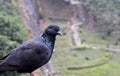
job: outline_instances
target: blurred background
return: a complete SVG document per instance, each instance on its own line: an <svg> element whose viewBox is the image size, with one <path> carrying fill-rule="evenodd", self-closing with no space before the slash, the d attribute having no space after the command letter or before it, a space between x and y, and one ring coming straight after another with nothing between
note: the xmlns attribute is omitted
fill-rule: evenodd
<svg viewBox="0 0 120 76"><path fill-rule="evenodd" d="M120 43L120 0L0 0L0 57L1 57L5 56L8 52L23 42L37 36L41 35L44 30L47 26L51 24L55 24L61 27L61 28L63 35L62 37L57 37L56 43L53 55L51 59L47 64L30 74L19 74L15 72L7 72L2 76L120 76Z"/></svg>

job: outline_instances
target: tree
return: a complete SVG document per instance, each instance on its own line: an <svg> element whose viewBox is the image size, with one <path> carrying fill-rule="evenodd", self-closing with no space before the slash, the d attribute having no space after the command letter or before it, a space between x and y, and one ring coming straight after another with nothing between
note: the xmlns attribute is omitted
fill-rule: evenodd
<svg viewBox="0 0 120 76"><path fill-rule="evenodd" d="M24 28L20 25L19 17L14 5L12 4L10 0L0 0L0 11L1 9L0 14L0 57L3 57L4 56L10 51L18 45L20 44L27 39L26 34L27 36L27 33ZM14 72L7 72L2 75L3 76L20 76L20 75Z"/></svg>
<svg viewBox="0 0 120 76"><path fill-rule="evenodd" d="M118 28L120 23L119 19L120 19L119 15L120 11L120 9L119 5L120 1L118 0L81 0L82 4L84 5L85 9L88 13L93 15L95 17L95 21L97 24L96 23L96 28L94 28L99 30L97 31L106 31L106 32L110 29L116 30L120 30L120 28Z"/></svg>

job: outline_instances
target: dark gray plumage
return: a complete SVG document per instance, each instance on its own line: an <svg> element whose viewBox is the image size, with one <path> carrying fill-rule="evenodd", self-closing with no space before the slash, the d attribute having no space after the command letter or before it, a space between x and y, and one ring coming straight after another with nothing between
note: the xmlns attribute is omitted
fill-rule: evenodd
<svg viewBox="0 0 120 76"><path fill-rule="evenodd" d="M58 26L54 25L49 25L51 26L48 26L46 30L44 32L42 36L29 40L25 42L16 48L12 50L9 54L4 57L0 59L0 72L12 71L16 71L22 73L30 73L36 69L42 66L48 62L51 57L54 47L56 36L56 35L60 35L59 30L60 32L60 28Z"/></svg>

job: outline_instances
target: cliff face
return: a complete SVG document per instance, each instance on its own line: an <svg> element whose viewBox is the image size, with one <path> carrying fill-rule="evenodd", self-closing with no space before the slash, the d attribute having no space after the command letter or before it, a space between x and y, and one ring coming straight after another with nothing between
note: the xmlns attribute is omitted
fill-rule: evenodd
<svg viewBox="0 0 120 76"><path fill-rule="evenodd" d="M41 7L43 9L45 16L50 17L48 16L59 17L65 17L63 18L67 17L71 17L70 16L72 12L71 11L71 5L70 7L69 3L67 3L63 0L36 0L36 3L39 9Z"/></svg>

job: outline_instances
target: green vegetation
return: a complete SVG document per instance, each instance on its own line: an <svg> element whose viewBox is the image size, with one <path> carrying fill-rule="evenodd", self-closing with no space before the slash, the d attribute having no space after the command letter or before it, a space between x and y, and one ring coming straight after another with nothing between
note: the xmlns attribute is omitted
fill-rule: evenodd
<svg viewBox="0 0 120 76"><path fill-rule="evenodd" d="M114 62L110 61L112 62L110 62L107 64L93 68L81 70L75 71L68 71L67 69L66 74L65 76L72 76L70 75L79 76L119 76L120 74L119 72L120 68L118 63Z"/></svg>
<svg viewBox="0 0 120 76"><path fill-rule="evenodd" d="M0 0L0 58L4 56L10 51L18 45L27 39L26 34L27 36L27 33L20 23L20 20L18 14L15 9L15 6L13 6L10 0L5 0L7 1L3 0ZM21 76L15 72L7 72L2 76Z"/></svg>
<svg viewBox="0 0 120 76"><path fill-rule="evenodd" d="M5 53L0 55L0 56L5 55L9 51L19 44L20 43L22 43L25 39L26 41L26 36L27 32L25 30L20 24L19 17L16 15L15 10L13 14L12 12L14 11L8 12L7 13L8 9L10 11L12 7L13 6L9 5L9 3L5 3L6 5L6 6L1 4L0 11L2 8L2 11L0 13L0 47L1 53ZM5 1L3 0L4 1L1 0L0 4L1 3ZM9 7L10 8L7 8L7 4Z"/></svg>
<svg viewBox="0 0 120 76"><path fill-rule="evenodd" d="M106 30L107 31L112 30L116 31L114 30L119 30L119 28L118 28L120 24L119 19L120 19L119 15L120 17L120 9L119 5L120 1L118 0L82 0L84 6L86 11L89 12L89 13L94 15L96 19L96 21L98 25L98 27L104 27L104 28L100 30Z"/></svg>

